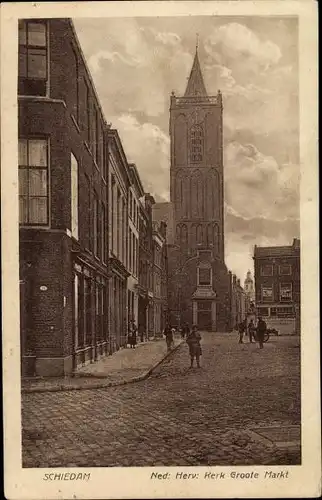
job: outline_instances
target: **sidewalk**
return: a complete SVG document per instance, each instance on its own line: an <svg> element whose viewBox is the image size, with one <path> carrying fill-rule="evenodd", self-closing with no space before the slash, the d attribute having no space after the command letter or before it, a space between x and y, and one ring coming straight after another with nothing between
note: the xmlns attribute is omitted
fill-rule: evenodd
<svg viewBox="0 0 322 500"><path fill-rule="evenodd" d="M22 380L22 392L53 392L65 390L89 389L107 387L122 385L142 380L148 377L157 366L173 352L177 349L182 342L180 337L174 339L174 348L168 354L165 339L155 340L136 345L136 349L125 348L121 349L110 356L105 357L98 361L87 365L76 370L74 374L69 377L53 378L31 378Z"/></svg>

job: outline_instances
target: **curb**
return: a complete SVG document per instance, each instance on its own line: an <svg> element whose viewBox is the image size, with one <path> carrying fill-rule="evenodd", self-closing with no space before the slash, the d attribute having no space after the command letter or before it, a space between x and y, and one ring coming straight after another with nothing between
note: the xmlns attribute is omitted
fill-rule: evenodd
<svg viewBox="0 0 322 500"><path fill-rule="evenodd" d="M161 364L182 345L185 341L180 341L172 350L168 352L156 363L141 375L132 378L127 380L116 382L99 382L92 384L88 386L67 386L63 385L51 387L43 388L32 387L28 388L22 388L20 393L34 393L57 392L65 391L82 390L89 390L94 389L107 388L126 385L137 382L142 381L148 378L157 367ZM92 380L96 377L94 376L87 377ZM84 377L78 377L80 379Z"/></svg>

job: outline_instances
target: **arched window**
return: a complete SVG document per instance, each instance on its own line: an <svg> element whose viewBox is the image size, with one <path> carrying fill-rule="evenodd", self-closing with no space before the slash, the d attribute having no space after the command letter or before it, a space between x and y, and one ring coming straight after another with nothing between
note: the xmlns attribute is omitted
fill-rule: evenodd
<svg viewBox="0 0 322 500"><path fill-rule="evenodd" d="M210 286L212 283L212 269L210 264L208 263L200 263L197 269L197 280L198 286Z"/></svg>
<svg viewBox="0 0 322 500"><path fill-rule="evenodd" d="M190 133L190 159L192 163L199 163L203 161L204 139L204 135L202 127L198 125L196 125L191 128Z"/></svg>
<svg viewBox="0 0 322 500"><path fill-rule="evenodd" d="M203 244L203 234L202 227L200 224L196 226L196 240L197 246Z"/></svg>
<svg viewBox="0 0 322 500"><path fill-rule="evenodd" d="M188 242L188 233L187 226L184 224L178 224L176 228L176 233L177 243L181 246L186 246Z"/></svg>
<svg viewBox="0 0 322 500"><path fill-rule="evenodd" d="M188 234L187 227L184 223L181 228L181 245L186 246L188 242Z"/></svg>
<svg viewBox="0 0 322 500"><path fill-rule="evenodd" d="M213 246L213 229L211 224L208 224L207 229L207 246Z"/></svg>
<svg viewBox="0 0 322 500"><path fill-rule="evenodd" d="M219 228L217 224L216 223L213 227L213 241L214 247L217 253L219 253L220 244L219 237Z"/></svg>

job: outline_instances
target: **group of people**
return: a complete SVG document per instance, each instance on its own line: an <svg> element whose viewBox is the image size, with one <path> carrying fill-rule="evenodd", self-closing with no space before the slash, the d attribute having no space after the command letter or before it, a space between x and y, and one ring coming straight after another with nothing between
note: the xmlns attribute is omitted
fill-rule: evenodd
<svg viewBox="0 0 322 500"><path fill-rule="evenodd" d="M196 363L198 368L200 368L200 357L202 353L200 342L201 340L201 336L196 325L195 324L190 331L189 324L185 324L181 330L181 337L186 339L189 348L190 362L191 360L190 368L192 368L194 363L194 359L196 359ZM166 339L167 347L168 351L170 351L173 345L174 341L174 336L175 330L168 323L164 330L164 334Z"/></svg>
<svg viewBox="0 0 322 500"><path fill-rule="evenodd" d="M261 349L263 348L264 339L267 328L266 322L260 317L258 318L257 327L252 318L247 327L247 319L246 319L238 325L239 339L239 343L243 343L244 335L248 333L250 343L257 340Z"/></svg>

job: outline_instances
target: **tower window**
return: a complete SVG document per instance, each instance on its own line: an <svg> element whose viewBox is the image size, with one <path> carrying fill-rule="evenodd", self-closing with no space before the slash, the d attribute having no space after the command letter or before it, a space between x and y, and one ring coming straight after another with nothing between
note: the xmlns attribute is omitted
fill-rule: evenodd
<svg viewBox="0 0 322 500"><path fill-rule="evenodd" d="M198 163L202 162L203 158L203 148L204 136L202 127L196 125L191 128L190 139L190 158L192 163Z"/></svg>

